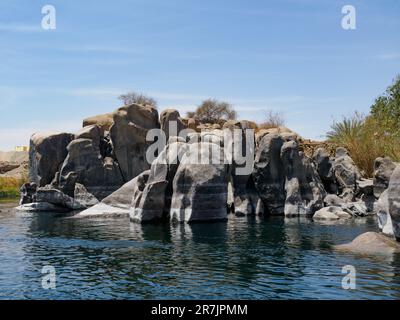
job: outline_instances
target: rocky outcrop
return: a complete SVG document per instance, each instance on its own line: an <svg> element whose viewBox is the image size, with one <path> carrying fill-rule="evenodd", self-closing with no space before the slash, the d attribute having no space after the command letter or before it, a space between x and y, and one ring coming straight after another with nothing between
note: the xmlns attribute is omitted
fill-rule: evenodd
<svg viewBox="0 0 400 320"><path fill-rule="evenodd" d="M160 113L160 126L166 136L166 141L168 141L169 137L172 136L178 136L182 129L183 130L187 128L187 127L182 120L178 111L174 109L167 109Z"/></svg>
<svg viewBox="0 0 400 320"><path fill-rule="evenodd" d="M323 200L325 196L325 191L316 169L309 159L300 152L297 142L293 140L286 141L280 135L268 133L260 138L256 152L253 176L258 193L263 203L265 214L277 215L296 216L301 215L312 216L315 211L323 207Z"/></svg>
<svg viewBox="0 0 400 320"><path fill-rule="evenodd" d="M93 139L79 138L72 141L67 148L68 154L64 161L59 174L58 186L60 190L69 195L73 196L75 189L75 184L80 183L93 195L100 200L109 195L123 185L124 181L121 174L120 168L113 158L109 157L103 158L98 143L99 137L94 135Z"/></svg>
<svg viewBox="0 0 400 320"><path fill-rule="evenodd" d="M266 134L260 138L256 152L254 166L253 177L256 189L263 203L264 209L266 215L284 215L284 211L286 198L285 189L285 178L283 168L283 164L281 160L281 149L285 141L283 138L276 134Z"/></svg>
<svg viewBox="0 0 400 320"><path fill-rule="evenodd" d="M284 209L285 216L312 216L315 212L323 207L323 200L326 194L321 181L316 170L308 158L304 157L299 151L297 143L294 141L288 141L283 144L281 151L281 156L283 167L283 171L285 178L285 191L286 197Z"/></svg>
<svg viewBox="0 0 400 320"><path fill-rule="evenodd" d="M68 144L74 139L74 135L69 133L37 133L32 135L30 140L29 161L29 181L35 183L40 187L44 186L51 183L57 171L59 171L62 164L68 152L67 149Z"/></svg>
<svg viewBox="0 0 400 320"><path fill-rule="evenodd" d="M335 194L337 193L337 187L335 179L335 174L333 168L333 162L331 158L329 153L323 148L317 148L313 155L313 160L316 166L317 171L324 185L325 189L328 193Z"/></svg>
<svg viewBox="0 0 400 320"><path fill-rule="evenodd" d="M173 189L172 183L178 167L180 160L189 147L185 142L173 142L175 143L168 144L160 154L156 160L152 163L148 179L142 192L133 198L132 209L130 215L131 220L137 222L154 222L166 220L169 218L169 213L171 204Z"/></svg>
<svg viewBox="0 0 400 320"><path fill-rule="evenodd" d="M224 124L223 129L230 130L233 140L232 138L233 157L231 167L231 175L233 198L232 209L235 214L239 216L244 215L253 215L261 212L257 212L257 204L260 199L256 190L252 174L254 163L254 147L255 143L254 138L254 134L246 135L246 130L252 129L252 124L248 121L241 121L229 120ZM246 160L243 161L243 155L247 155ZM250 170L248 172L244 172L247 166Z"/></svg>
<svg viewBox="0 0 400 320"><path fill-rule="evenodd" d="M83 120L83 127L91 126L92 125L96 125L105 131L109 131L111 127L113 124L113 118L114 114L112 113L106 113L108 114L103 114L90 117L87 118Z"/></svg>
<svg viewBox="0 0 400 320"><path fill-rule="evenodd" d="M216 144L212 143L203 142L188 144L188 152L183 156L173 180L173 193L171 202L170 217L171 221L186 222L194 222L223 220L227 218L227 193L229 174L229 169L223 162L222 148ZM208 159L208 164L199 164L198 159ZM211 151L212 147L214 151Z"/></svg>
<svg viewBox="0 0 400 320"><path fill-rule="evenodd" d="M145 140L147 133L150 129L159 128L158 112L154 107L147 105L146 106L134 104L119 108L114 114L113 119L114 123L110 129L110 134L114 149L114 153L120 167L124 181L129 181L144 171L150 168L150 164L146 161L146 151L151 142Z"/></svg>
<svg viewBox="0 0 400 320"><path fill-rule="evenodd" d="M333 168L335 176L335 180L337 181L338 187L340 193L342 198L349 202L354 201L357 190L357 180L360 180L362 176L359 170L345 148L339 147L336 151L335 159L333 163Z"/></svg>
<svg viewBox="0 0 400 320"><path fill-rule="evenodd" d="M394 237L398 240L396 241L400 241L400 166L397 167L393 172L390 179L388 190L389 212L392 221Z"/></svg>
<svg viewBox="0 0 400 320"><path fill-rule="evenodd" d="M382 193L388 188L390 179L391 176L396 167L396 165L390 158L386 157L384 158L380 157L375 160L374 164L373 183L373 192L376 198L379 198Z"/></svg>

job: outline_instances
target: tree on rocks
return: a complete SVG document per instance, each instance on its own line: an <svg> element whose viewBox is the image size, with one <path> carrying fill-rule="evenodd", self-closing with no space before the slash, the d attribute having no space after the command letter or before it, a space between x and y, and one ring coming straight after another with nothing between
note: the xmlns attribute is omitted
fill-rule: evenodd
<svg viewBox="0 0 400 320"><path fill-rule="evenodd" d="M234 110L232 105L228 103L223 101L219 101L215 99L208 99L204 101L198 106L195 112L188 112L187 115L190 118L195 118L199 121L203 123L217 123L221 120L232 120L236 119L237 115L236 111Z"/></svg>
<svg viewBox="0 0 400 320"><path fill-rule="evenodd" d="M121 95L117 98L120 100L124 103L124 105L138 104L143 105L148 105L152 106L156 108L157 106L157 102L155 99L145 95L141 93L133 92L135 91L131 91L129 92Z"/></svg>

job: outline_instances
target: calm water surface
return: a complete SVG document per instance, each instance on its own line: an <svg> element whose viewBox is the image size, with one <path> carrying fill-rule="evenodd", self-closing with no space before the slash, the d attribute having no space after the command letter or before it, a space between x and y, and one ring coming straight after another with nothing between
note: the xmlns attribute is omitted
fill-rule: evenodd
<svg viewBox="0 0 400 320"><path fill-rule="evenodd" d="M369 257L333 252L332 245L347 242L363 232L376 229L376 221L372 218L332 225L294 219L273 218L266 220L231 217L228 222L187 225L138 225L130 223L128 219L80 219L51 214L26 214L7 211L3 209L16 204L0 203L0 253L0 299L223 299L400 299L400 256ZM357 289L348 291L341 289L342 269L346 265L354 265L357 271ZM57 274L57 286L55 290L46 290L41 287L42 267L47 265L55 266Z"/></svg>

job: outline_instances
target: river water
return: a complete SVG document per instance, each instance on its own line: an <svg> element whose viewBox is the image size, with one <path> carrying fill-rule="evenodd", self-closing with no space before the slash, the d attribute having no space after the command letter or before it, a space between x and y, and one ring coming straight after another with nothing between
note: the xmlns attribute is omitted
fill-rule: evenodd
<svg viewBox="0 0 400 320"><path fill-rule="evenodd" d="M266 220L231 217L227 222L186 225L136 225L123 218L115 219L106 218L79 219L50 213L34 214L19 213L7 209L16 203L1 203L0 214L0 299L266 299L400 299L400 256L362 256L332 251L332 245L347 242L363 232L377 229L375 218L360 219L338 224L316 223L311 220L272 218ZM347 264L356 268L356 290L346 290L342 289L342 268ZM56 273L56 289L46 289L42 288L43 266L53 266Z"/></svg>

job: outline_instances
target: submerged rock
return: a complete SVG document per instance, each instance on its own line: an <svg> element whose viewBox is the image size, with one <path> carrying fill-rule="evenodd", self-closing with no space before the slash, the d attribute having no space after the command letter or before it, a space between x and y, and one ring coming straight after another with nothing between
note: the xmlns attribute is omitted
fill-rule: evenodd
<svg viewBox="0 0 400 320"><path fill-rule="evenodd" d="M393 239L384 235L385 234L374 232L366 232L357 237L351 242L347 244L337 245L333 247L337 250L346 251L354 253L362 254L385 255L391 255L395 253L400 253L400 244Z"/></svg>

